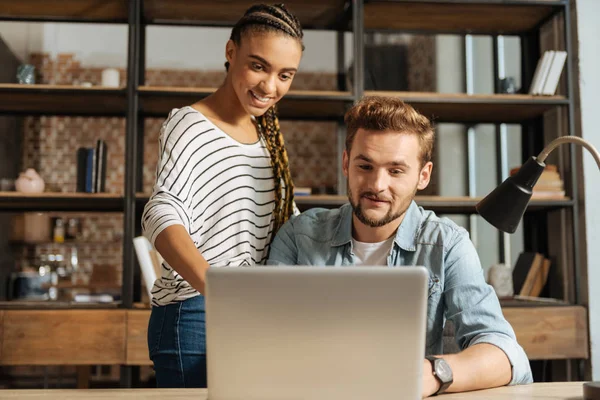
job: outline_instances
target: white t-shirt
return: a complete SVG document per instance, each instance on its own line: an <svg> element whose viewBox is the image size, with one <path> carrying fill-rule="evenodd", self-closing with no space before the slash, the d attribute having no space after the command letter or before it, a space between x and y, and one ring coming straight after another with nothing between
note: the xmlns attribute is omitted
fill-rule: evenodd
<svg viewBox="0 0 600 400"><path fill-rule="evenodd" d="M362 242L352 239L353 251L357 260L355 265L360 266L387 266L387 258L391 251L394 240L394 235L392 237L382 242L372 243L368 243Z"/></svg>

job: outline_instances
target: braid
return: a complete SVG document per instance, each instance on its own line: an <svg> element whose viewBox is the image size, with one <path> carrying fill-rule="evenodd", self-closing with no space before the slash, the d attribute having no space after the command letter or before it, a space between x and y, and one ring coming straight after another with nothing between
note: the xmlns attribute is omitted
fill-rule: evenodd
<svg viewBox="0 0 600 400"><path fill-rule="evenodd" d="M283 4L268 5L262 4L251 6L244 15L234 26L231 33L230 39L237 44L239 44L243 35L247 30L280 32L285 34L302 42L303 37L303 33L301 25L298 19L291 13L287 9Z"/></svg>
<svg viewBox="0 0 600 400"><path fill-rule="evenodd" d="M274 224L272 237L293 213L294 189L289 166L288 156L285 149L283 136L281 132L275 106L273 106L264 114L256 118L259 132L265 141L269 152L274 175L275 195ZM244 35L249 32L270 32L281 33L298 40L304 51L304 45L302 44L303 32L299 20L282 4L269 5L259 4L250 7L232 29L230 40L239 45ZM229 63L225 62L225 68L229 69ZM282 192L282 184L284 185L285 197Z"/></svg>
<svg viewBox="0 0 600 400"><path fill-rule="evenodd" d="M265 141L270 154L274 174L275 196L275 200L273 237L278 230L289 218L293 213L294 189L289 166L289 162L277 116L275 106L273 106L263 115L257 118L259 130ZM283 181L285 192L285 199L282 195L282 181Z"/></svg>

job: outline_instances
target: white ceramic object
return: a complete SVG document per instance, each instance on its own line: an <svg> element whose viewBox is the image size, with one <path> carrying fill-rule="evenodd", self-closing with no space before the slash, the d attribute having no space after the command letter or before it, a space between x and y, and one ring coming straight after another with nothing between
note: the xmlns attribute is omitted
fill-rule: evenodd
<svg viewBox="0 0 600 400"><path fill-rule="evenodd" d="M45 182L33 168L29 168L24 172L20 173L19 178L15 182L15 187L16 191L26 193L40 193L44 191L45 186Z"/></svg>
<svg viewBox="0 0 600 400"><path fill-rule="evenodd" d="M113 68L107 68L102 71L102 76L101 80L102 86L107 87L119 87L120 79L119 71L117 69Z"/></svg>
<svg viewBox="0 0 600 400"><path fill-rule="evenodd" d="M498 297L509 297L513 296L513 289L512 270L509 265L503 264L496 264L491 266L488 273L489 279L489 283L494 289Z"/></svg>

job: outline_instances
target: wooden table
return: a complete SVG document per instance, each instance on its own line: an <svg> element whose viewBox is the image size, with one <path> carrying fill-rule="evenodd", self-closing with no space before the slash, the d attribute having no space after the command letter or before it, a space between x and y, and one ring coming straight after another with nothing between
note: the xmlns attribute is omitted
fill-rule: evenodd
<svg viewBox="0 0 600 400"><path fill-rule="evenodd" d="M89 390L0 390L0 399L17 399L21 400L46 399L56 400L105 399L117 400L121 399L190 400L208 400L207 391L200 389L93 389ZM538 383L530 385L508 387L458 394L448 394L436 398L443 400L464 400L487 399L493 400L504 399L517 400L544 399L552 399L573 400L582 399L583 393L583 386L581 382L567 382L563 383Z"/></svg>

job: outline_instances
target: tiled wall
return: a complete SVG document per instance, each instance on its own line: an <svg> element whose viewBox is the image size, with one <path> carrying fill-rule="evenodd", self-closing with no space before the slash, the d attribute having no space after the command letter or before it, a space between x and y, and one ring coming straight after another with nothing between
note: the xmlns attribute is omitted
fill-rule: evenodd
<svg viewBox="0 0 600 400"><path fill-rule="evenodd" d="M48 190L63 192L74 192L76 183L76 151L78 147L92 147L97 139L103 139L107 144L107 171L106 192L122 194L124 186L124 156L125 120L121 118L47 117L27 117L25 123L22 168L32 167L39 171L46 183ZM336 187L338 162L337 153L337 127L335 122L282 121L281 125L289 154L292 173L296 187ZM82 228L89 233L87 238L80 246L80 257L96 260L103 265L111 265L120 270L122 255L119 239L122 235L122 216L118 214L88 214L81 219ZM99 85L101 81L101 68L82 67L72 54L59 54L55 60L44 54L31 54L31 61L37 68L37 82L68 85L86 82ZM432 37L415 37L409 48L410 68L409 89L413 91L435 91L435 75L434 42ZM218 87L226 76L223 71L155 70L148 70L146 74L146 85L158 86L201 87ZM162 119L150 118L145 120L143 191L149 195L155 178L155 169L158 156L158 136ZM292 89L319 90L335 90L337 76L333 74L300 72L294 80ZM38 245L31 247L23 247L17 256L19 265L26 265L28 260L40 255L60 251L62 245ZM120 70L121 84L125 85L125 70Z"/></svg>

